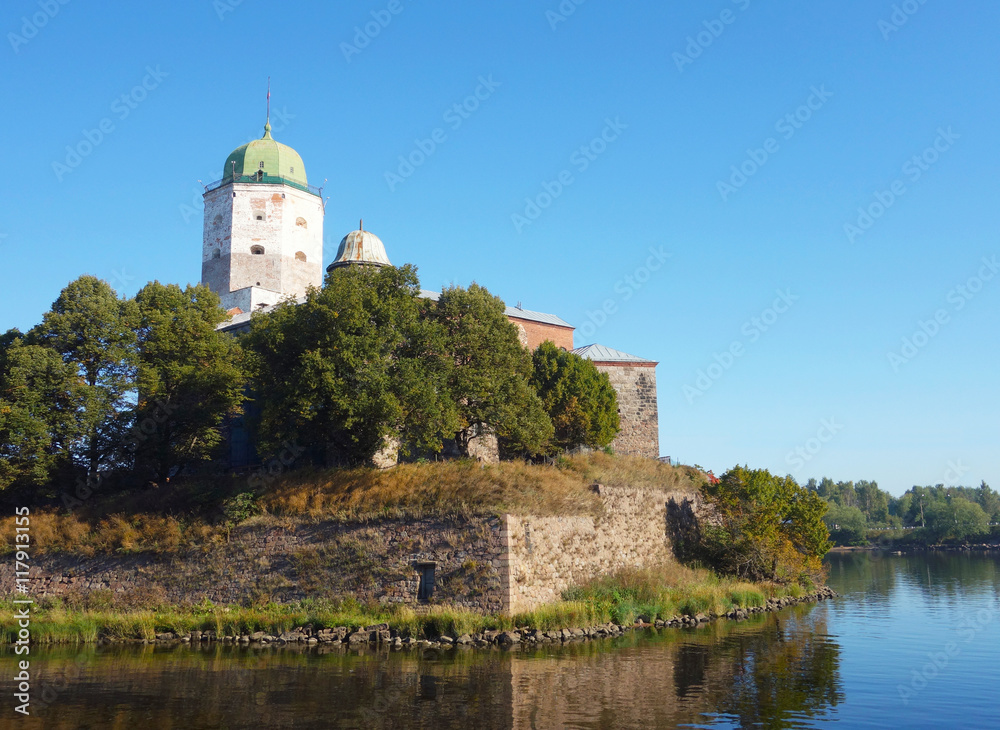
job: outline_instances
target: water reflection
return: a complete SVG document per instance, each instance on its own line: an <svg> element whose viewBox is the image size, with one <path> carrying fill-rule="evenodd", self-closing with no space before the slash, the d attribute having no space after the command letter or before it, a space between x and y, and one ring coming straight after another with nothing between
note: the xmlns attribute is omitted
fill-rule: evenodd
<svg viewBox="0 0 1000 730"><path fill-rule="evenodd" d="M827 638L822 611L806 606L736 624L716 624L693 630L657 632L571 646L549 646L522 652L480 651L389 653L307 650L257 650L225 646L200 649L149 647L47 651L35 656L36 686L70 678L51 705L18 726L28 728L240 728L244 727L425 728L669 728L684 724L789 727L801 718L818 716L841 701L838 646ZM0 661L9 666L14 658L5 653Z"/></svg>

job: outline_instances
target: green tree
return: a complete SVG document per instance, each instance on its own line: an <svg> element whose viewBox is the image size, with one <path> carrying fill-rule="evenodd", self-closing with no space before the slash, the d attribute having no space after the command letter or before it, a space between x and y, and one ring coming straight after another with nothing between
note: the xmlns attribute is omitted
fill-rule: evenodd
<svg viewBox="0 0 1000 730"><path fill-rule="evenodd" d="M738 466L721 476L717 483L706 483L703 488L704 494L715 510L717 522L706 527L703 549L710 563L719 570L748 579L786 582L816 580L822 576L821 558L830 549L829 532L822 519L827 509L827 503L814 492L800 486L789 475L783 478L771 475L767 470L752 470Z"/></svg>
<svg viewBox="0 0 1000 730"><path fill-rule="evenodd" d="M991 489L984 479L977 491L976 500L982 508L991 522L1000 522L1000 495Z"/></svg>
<svg viewBox="0 0 1000 730"><path fill-rule="evenodd" d="M243 401L245 380L240 346L233 337L218 332L216 327L226 319L218 296L203 286L180 287L151 282L138 292L135 298L138 314L138 401L135 411L135 423L129 443L139 469L158 479L165 479L192 462L211 458L223 441L222 429L225 418L238 414Z"/></svg>
<svg viewBox="0 0 1000 730"><path fill-rule="evenodd" d="M70 448L75 462L91 477L112 465L131 426L132 408L134 404L137 357L136 346L136 311L134 301L120 299L107 283L92 276L82 276L65 287L41 323L30 331L28 341L54 351L79 374L80 383L77 389L80 436Z"/></svg>
<svg viewBox="0 0 1000 730"><path fill-rule="evenodd" d="M620 426L616 393L606 373L600 373L591 361L556 347L552 342L545 341L534 351L531 383L540 397L554 428L552 444L556 449L565 450L581 445L593 448L602 448L610 444L619 432Z"/></svg>
<svg viewBox="0 0 1000 730"><path fill-rule="evenodd" d="M64 362L56 352L42 346L26 344L18 331L12 331L0 338L0 490L47 486L70 462L70 446L79 435L78 379L75 367Z"/></svg>
<svg viewBox="0 0 1000 730"><path fill-rule="evenodd" d="M467 454L471 439L480 434L495 433L505 453L539 454L545 449L553 433L553 427L541 401L529 382L532 366L531 355L520 345L516 327L506 318L504 302L474 282L469 288L451 287L444 290L435 306L429 308L430 316L443 328L445 349L451 361L447 377L447 392L457 411L458 426L454 436L460 449Z"/></svg>
<svg viewBox="0 0 1000 730"><path fill-rule="evenodd" d="M988 517L979 505L961 497L954 497L944 501L936 501L926 509L927 529L937 542L948 539L959 541L964 541L976 536L989 533Z"/></svg>
<svg viewBox="0 0 1000 730"><path fill-rule="evenodd" d="M865 515L858 507L843 507L832 503L824 517L824 521L830 532L830 536L837 545L865 545L867 533L867 520Z"/></svg>
<svg viewBox="0 0 1000 730"><path fill-rule="evenodd" d="M417 448L440 449L441 434L455 428L454 410L442 397L446 360L442 330L420 319L419 282L412 266L379 268L357 267L338 268L328 274L324 289L310 289L303 304L284 303L266 315L255 315L245 343L253 364L255 397L260 411L257 433L263 452L279 453L283 444L294 443L308 452L311 460L320 463L366 464L392 438Z"/></svg>

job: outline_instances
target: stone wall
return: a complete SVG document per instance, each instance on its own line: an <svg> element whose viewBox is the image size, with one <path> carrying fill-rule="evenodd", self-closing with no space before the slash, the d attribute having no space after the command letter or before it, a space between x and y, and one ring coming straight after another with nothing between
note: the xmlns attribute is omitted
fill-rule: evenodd
<svg viewBox="0 0 1000 730"><path fill-rule="evenodd" d="M257 601L292 602L306 597L329 598L352 596L363 603L370 601L384 604L451 605L487 613L502 612L507 601L499 570L502 563L501 524L497 517L447 520L390 521L350 526L332 523L286 527L245 527L233 532L230 543L209 550L164 557L150 555L78 557L39 554L31 564L31 593L37 597L101 591L180 603L207 600L220 604L245 603ZM432 565L434 570L434 593L426 603L416 600L421 571ZM0 594L11 594L14 589L13 561L0 561Z"/></svg>
<svg viewBox="0 0 1000 730"><path fill-rule="evenodd" d="M150 600L192 604L207 599L217 604L296 601L306 598L354 598L363 603L454 606L484 613L519 613L560 599L568 587L627 568L657 565L673 559L672 543L704 518L704 508L697 494L596 486L604 507L601 516L530 517L514 516L380 521L356 526L332 523L244 526L233 531L228 544L176 555L106 555L89 558L38 553L31 563L31 593L37 597L104 591L134 602ZM13 560L0 562L0 596L13 593L15 585ZM433 569L433 593L427 601L417 600L421 577Z"/></svg>
<svg viewBox="0 0 1000 730"><path fill-rule="evenodd" d="M600 372L607 373L618 399L621 430L610 446L618 454L659 458L659 434L655 363L610 363L594 362Z"/></svg>
<svg viewBox="0 0 1000 730"><path fill-rule="evenodd" d="M529 517L505 516L501 536L507 548L506 574L510 596L509 612L516 613L559 600L566 588L584 583L600 575L610 575L625 569L659 564L673 559L668 520L668 503L679 504L688 499L694 510L702 509L696 494L668 494L653 490L598 487L605 512L599 517L580 516L566 517Z"/></svg>

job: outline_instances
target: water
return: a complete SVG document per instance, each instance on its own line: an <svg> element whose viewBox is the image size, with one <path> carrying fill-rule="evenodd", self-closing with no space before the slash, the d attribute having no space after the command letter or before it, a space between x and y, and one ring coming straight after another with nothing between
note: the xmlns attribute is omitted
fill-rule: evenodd
<svg viewBox="0 0 1000 730"><path fill-rule="evenodd" d="M889 556L856 553L832 555L830 583L843 597L739 623L717 623L698 629L644 633L619 639L513 653L486 651L386 653L312 649L265 650L220 646L201 649L146 647L34 650L35 714L25 722L12 712L10 694L5 692L0 727L39 728L463 728L646 728L817 727L1000 728L1000 622L998 554ZM40 682L64 686L48 708L37 707ZM0 655L4 676L10 678L13 655Z"/></svg>

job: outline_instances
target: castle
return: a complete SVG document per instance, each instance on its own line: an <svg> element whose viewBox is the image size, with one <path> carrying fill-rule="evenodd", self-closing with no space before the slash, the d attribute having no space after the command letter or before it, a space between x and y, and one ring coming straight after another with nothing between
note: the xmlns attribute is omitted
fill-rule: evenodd
<svg viewBox="0 0 1000 730"><path fill-rule="evenodd" d="M303 299L309 286L323 286L323 232L325 208L320 189L309 184L303 159L294 149L273 139L269 122L265 125L263 137L238 147L226 159L221 180L206 186L204 196L204 226L201 282L219 295L231 319L219 329L234 333L248 327L252 311L266 311L285 299ZM519 307L507 307L506 316L517 327L521 344L532 350L546 340L592 361L599 371L607 373L618 397L621 431L611 446L616 453L659 458L658 417L655 371L657 363L598 344L574 347L574 327L556 315L526 310ZM342 239L336 257L327 270L349 265L391 266L383 241L361 225ZM436 298L436 292L423 291L425 297Z"/></svg>

